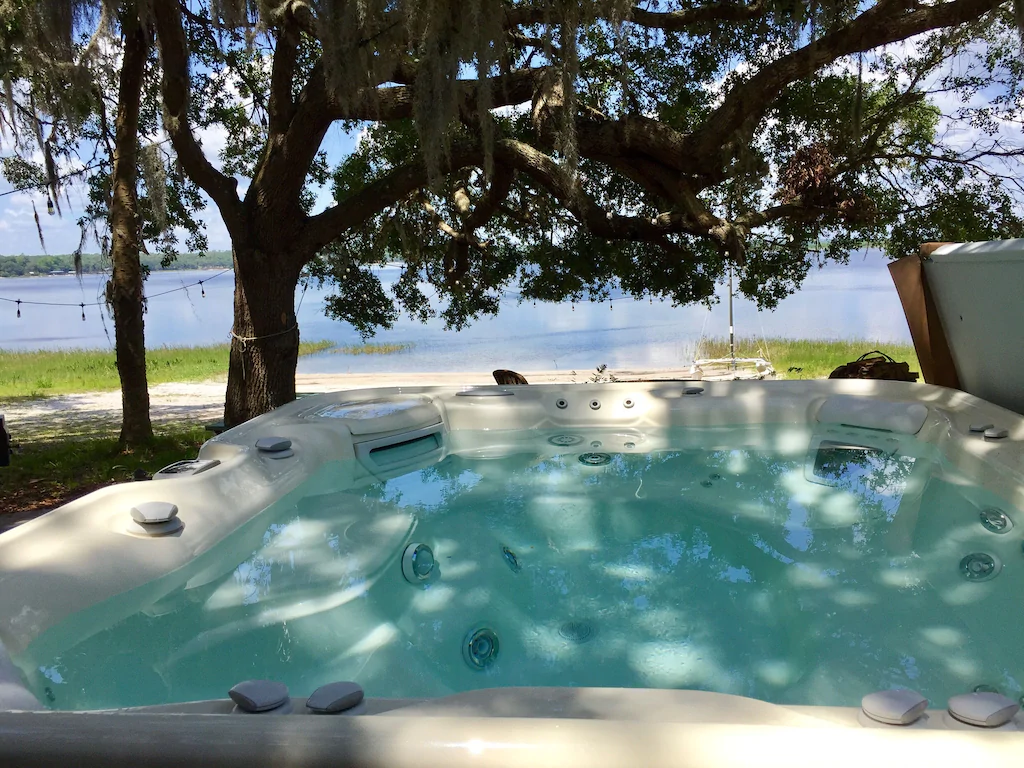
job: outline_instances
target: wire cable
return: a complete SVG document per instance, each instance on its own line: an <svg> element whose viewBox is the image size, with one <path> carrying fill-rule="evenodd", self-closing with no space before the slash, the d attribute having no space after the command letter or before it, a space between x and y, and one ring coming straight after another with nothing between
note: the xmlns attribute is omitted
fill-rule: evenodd
<svg viewBox="0 0 1024 768"><path fill-rule="evenodd" d="M104 306L106 302L102 301L92 302L50 302L15 299L4 297L0 297L1 301L21 305L77 307L83 308L89 306ZM182 291L195 286L201 285L222 275L232 271L232 269L226 269L207 278L176 288L149 295L143 297L144 301Z"/></svg>

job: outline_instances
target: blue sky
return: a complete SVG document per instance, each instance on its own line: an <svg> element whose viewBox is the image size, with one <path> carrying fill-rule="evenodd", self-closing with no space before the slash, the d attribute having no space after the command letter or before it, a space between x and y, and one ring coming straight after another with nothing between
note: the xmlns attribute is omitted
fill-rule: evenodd
<svg viewBox="0 0 1024 768"><path fill-rule="evenodd" d="M71 253L78 247L80 232L76 222L86 205L84 185L71 183L67 188L72 207L69 211L62 195L62 216L47 215L46 194L29 191L0 196L0 255L36 255L44 253L39 241L33 216L32 205L33 201L40 216L47 253L51 255ZM205 224L211 250L230 250L230 242L221 218L215 206L207 200L207 207L200 216ZM322 145L333 165L338 162L355 148L356 137L345 133L337 123L328 133ZM226 132L220 128L201 131L199 137L209 158L219 167L219 154L226 142ZM320 190L315 210L323 210L331 201L330 188L326 187ZM0 195L13 189L12 185L0 174ZM240 180L239 194L244 195L249 180ZM84 250L88 253L99 252L91 240Z"/></svg>

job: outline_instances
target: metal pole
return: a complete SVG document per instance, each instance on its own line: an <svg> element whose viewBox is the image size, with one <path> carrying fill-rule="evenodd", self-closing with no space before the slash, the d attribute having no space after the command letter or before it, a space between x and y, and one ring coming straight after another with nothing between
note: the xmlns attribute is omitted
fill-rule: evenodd
<svg viewBox="0 0 1024 768"><path fill-rule="evenodd" d="M729 294L729 330L730 350L731 368L734 372L736 368L734 330L733 311L733 270L730 263L729 270L729 286L728 290Z"/></svg>

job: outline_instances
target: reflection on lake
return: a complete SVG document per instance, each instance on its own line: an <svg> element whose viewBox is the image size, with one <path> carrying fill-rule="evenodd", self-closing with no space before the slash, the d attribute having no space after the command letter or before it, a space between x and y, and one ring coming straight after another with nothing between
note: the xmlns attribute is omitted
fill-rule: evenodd
<svg viewBox="0 0 1024 768"><path fill-rule="evenodd" d="M724 285L719 291L720 304L710 313L702 306L673 308L667 303L622 299L610 304L518 304L515 295L505 297L498 317L481 319L460 333L445 331L439 319L424 325L403 316L392 330L380 332L374 341L411 343L413 348L397 354L349 356L330 351L299 360L299 372L320 373L398 370L409 371L484 370L501 367L525 370L554 369L588 370L603 363L614 369L632 367L657 368L689 365L700 335L723 337L729 332ZM736 300L735 329L739 336L777 336L795 338L860 338L893 342L909 342L909 333L896 291L882 261L877 256L866 263L812 271L800 292L782 301L776 311L759 313L750 301ZM151 298L146 319L147 347L226 343L231 326L233 275L229 272L213 279L214 271L153 272L146 285ZM22 305L22 319L16 319L16 307L0 302L0 348L113 347L113 323L100 306L85 306L86 322L81 321L81 308ZM93 303L101 300L105 275L85 275L80 283L73 275L0 279L0 297L40 302ZM325 291L308 289L297 312L303 339L324 339L341 344L359 344L359 336L349 325L328 319L323 314ZM154 295L190 284L205 279L205 299L198 286L161 296ZM398 268L379 270L386 284L398 278Z"/></svg>

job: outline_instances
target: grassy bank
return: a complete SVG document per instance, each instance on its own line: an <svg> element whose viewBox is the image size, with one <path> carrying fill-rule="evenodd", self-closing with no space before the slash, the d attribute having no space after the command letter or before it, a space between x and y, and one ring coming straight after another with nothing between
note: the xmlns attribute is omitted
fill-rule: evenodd
<svg viewBox="0 0 1024 768"><path fill-rule="evenodd" d="M767 357L773 364L780 377L790 379L806 379L827 378L832 371L839 366L856 359L864 353L876 350L886 353L898 361L909 362L910 370L919 372L920 368L914 348L909 344L895 344L864 340L798 340L775 338L765 339L743 338L736 340L736 353L738 357ZM705 340L700 352L701 357L721 357L729 355L729 344L727 338Z"/></svg>
<svg viewBox="0 0 1024 768"><path fill-rule="evenodd" d="M379 355L394 354L407 351L412 349L413 343L365 343L358 345L351 345L339 346L331 351L338 354L353 355Z"/></svg>
<svg viewBox="0 0 1024 768"><path fill-rule="evenodd" d="M0 400L118 389L120 385L113 351L72 349L21 352L0 349ZM147 374L150 385L182 381L200 381L225 375L228 367L229 344L202 347L166 347L149 350L147 354ZM332 343L324 341L300 343L300 355L312 354L331 347Z"/></svg>
<svg viewBox="0 0 1024 768"><path fill-rule="evenodd" d="M202 443L211 436L200 426L159 429L152 445L126 454L118 448L116 436L65 441L24 443L12 459L11 466L0 468L0 530L4 525L3 515L50 508L109 484L131 480L136 470L142 470L150 474L182 458L194 457Z"/></svg>

